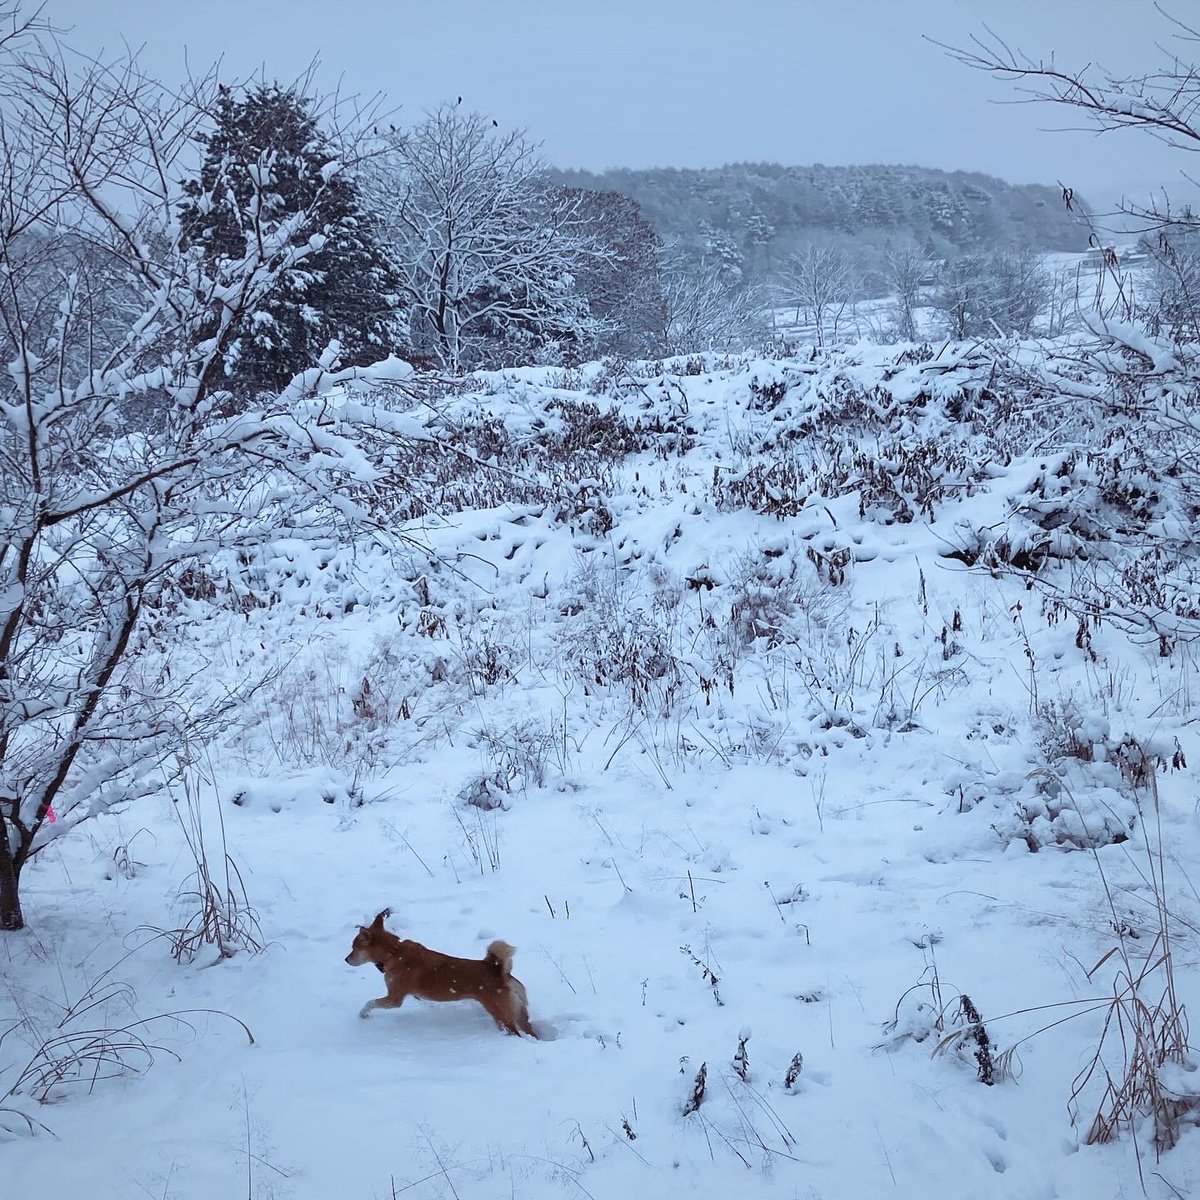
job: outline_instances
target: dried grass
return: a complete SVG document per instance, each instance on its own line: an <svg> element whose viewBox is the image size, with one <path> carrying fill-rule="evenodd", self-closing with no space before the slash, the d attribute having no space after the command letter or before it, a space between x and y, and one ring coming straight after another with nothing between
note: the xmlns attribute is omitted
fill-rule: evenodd
<svg viewBox="0 0 1200 1200"><path fill-rule="evenodd" d="M17 1073L15 1080L0 1097L0 1111L19 1116L32 1132L46 1127L8 1103L26 1095L39 1104L51 1103L63 1090L82 1086L89 1094L103 1080L145 1073L162 1054L180 1061L180 1055L157 1038L154 1031L182 1027L195 1035L198 1031L189 1018L205 1015L222 1017L241 1027L251 1045L255 1040L247 1024L222 1010L191 1008L138 1017L134 1008L136 996L130 984L110 978L119 962L96 978L76 999L67 1004L50 1034L41 1037L31 1057ZM28 1017L0 1034L0 1045L17 1030L30 1024ZM114 1009L123 1011L129 1019L113 1021L108 1015Z"/></svg>
<svg viewBox="0 0 1200 1200"><path fill-rule="evenodd" d="M199 783L189 776L184 783L184 809L176 799L173 810L196 868L176 895L176 905L184 914L183 923L169 929L152 928L150 932L167 937L173 956L178 963L191 962L207 945L215 948L218 961L233 957L239 949L256 955L265 949L266 941L256 912L250 904L240 870L229 852L223 813L218 802L219 836L219 856L214 870L206 837Z"/></svg>

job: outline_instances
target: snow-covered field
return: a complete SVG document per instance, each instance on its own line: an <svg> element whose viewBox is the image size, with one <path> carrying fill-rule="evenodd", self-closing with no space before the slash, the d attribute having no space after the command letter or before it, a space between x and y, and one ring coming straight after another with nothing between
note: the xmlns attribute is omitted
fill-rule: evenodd
<svg viewBox="0 0 1200 1200"><path fill-rule="evenodd" d="M0 1094L33 1071L0 1105L0 1194L4 1199L502 1197L1019 1197L1023 1200L1193 1195L1200 1181L1195 1059L1161 1068L1160 1085L1183 1113L1178 1145L1157 1155L1152 1121L1139 1116L1107 1144L1086 1144L1106 1077L1089 1071L1124 973L1135 970L1149 1028L1161 1031L1166 970L1157 895L1165 897L1177 1002L1197 1004L1200 840L1193 773L1197 657L1187 642L1084 620L1001 566L1033 556L1051 580L1068 574L1044 559L1098 546L1122 519L1089 441L1098 434L1078 408L994 396L987 361L860 346L819 362L695 359L637 371L536 369L481 377L436 407L492 472L430 453L411 464L438 513L414 509L399 485L380 509L427 547L396 558L370 538L323 553L293 543L237 568L241 603L183 599L215 685L273 666L236 736L197 755L189 784L83 823L34 861L23 887L29 930L0 938ZM496 936L514 943L540 1041L504 1037L475 1004L422 1004L358 1019L382 977L343 963L356 926L388 905L394 931L448 953L477 957ZM214 874L227 844L266 950L176 963L162 935L188 920L189 820L202 819ZM91 1062L50 1088L39 1046L56 1034L107 1029L129 1071ZM1137 519L1161 532L1183 519L1164 485ZM1125 1056L1111 1031L1102 1058L1118 1085Z"/></svg>
<svg viewBox="0 0 1200 1200"><path fill-rule="evenodd" d="M1096 255L1090 252L1050 252L1039 255L1043 269L1052 282L1057 304L1043 313L1039 326L1042 331L1060 324L1063 330L1076 332L1085 327L1083 313L1124 309L1128 302L1142 302L1150 285L1148 268L1134 239L1127 236L1113 239L1122 261L1116 277L1111 270L1100 270ZM897 320L897 297L886 295L855 300L838 310L833 304L825 322L828 344L845 344L867 339L883 343L894 337ZM795 303L768 308L764 320L772 338L785 345L799 346L817 341L817 327L811 310ZM913 311L914 326L920 336L933 341L945 340L945 317L930 304L923 304ZM921 289L928 300L934 288Z"/></svg>

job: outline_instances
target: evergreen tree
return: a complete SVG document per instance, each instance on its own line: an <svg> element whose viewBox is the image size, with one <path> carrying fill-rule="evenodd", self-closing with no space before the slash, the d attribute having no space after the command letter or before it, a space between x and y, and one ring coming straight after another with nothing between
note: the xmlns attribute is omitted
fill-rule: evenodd
<svg viewBox="0 0 1200 1200"><path fill-rule="evenodd" d="M361 208L354 186L312 112L312 101L293 89L262 83L243 95L221 88L213 131L202 138L206 151L199 178L183 184L189 199L180 210L183 245L199 246L206 261L241 258L254 231L246 216L258 212L274 230L299 210L312 210L324 245L292 269L285 271L250 326L226 354L229 383L238 391L276 390L317 359L332 338L340 341L342 366L364 364L384 358L401 338L397 309L400 288L392 262L378 241L373 219ZM307 243L313 232L311 223L294 236Z"/></svg>

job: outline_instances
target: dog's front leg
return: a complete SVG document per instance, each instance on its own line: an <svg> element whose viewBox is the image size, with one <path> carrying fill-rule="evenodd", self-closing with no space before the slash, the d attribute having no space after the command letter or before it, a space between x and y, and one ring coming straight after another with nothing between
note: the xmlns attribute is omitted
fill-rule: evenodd
<svg viewBox="0 0 1200 1200"><path fill-rule="evenodd" d="M362 1007L359 1014L360 1018L365 1019L369 1017L372 1010L379 1008L399 1008L402 1004L405 997L393 998L389 996L369 1001Z"/></svg>

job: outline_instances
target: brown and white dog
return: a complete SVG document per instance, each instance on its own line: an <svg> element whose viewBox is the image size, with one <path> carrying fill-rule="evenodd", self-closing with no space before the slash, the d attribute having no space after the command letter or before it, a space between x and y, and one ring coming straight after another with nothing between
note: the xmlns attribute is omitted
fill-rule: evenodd
<svg viewBox="0 0 1200 1200"><path fill-rule="evenodd" d="M502 1030L537 1037L529 1019L525 986L512 974L513 947L504 941L493 941L482 960L458 958L433 951L415 941L403 940L385 929L383 923L391 910L384 909L369 927L361 925L345 961L354 967L373 962L385 976L387 996L367 1002L359 1012L366 1019L374 1008L399 1008L408 995L439 1002L474 999L479 1002Z"/></svg>

